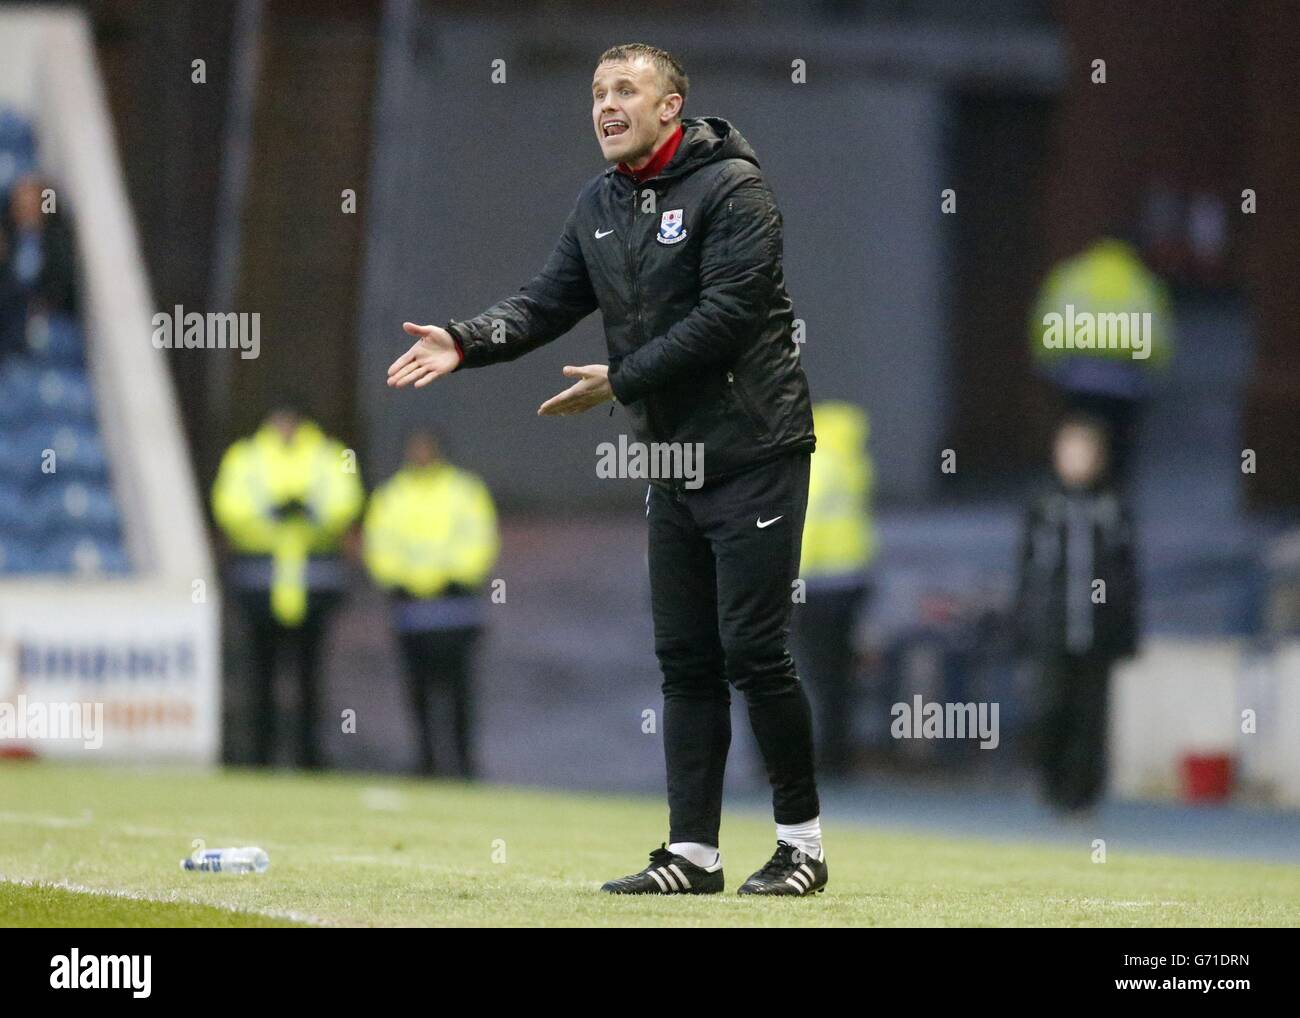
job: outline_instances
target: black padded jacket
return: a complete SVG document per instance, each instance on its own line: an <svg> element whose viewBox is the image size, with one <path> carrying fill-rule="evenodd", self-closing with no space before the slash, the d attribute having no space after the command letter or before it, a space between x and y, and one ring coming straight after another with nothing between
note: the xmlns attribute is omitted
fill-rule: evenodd
<svg viewBox="0 0 1300 1018"><path fill-rule="evenodd" d="M661 174L640 184L612 167L585 185L543 270L520 290L472 319L447 323L464 352L463 369L514 359L564 334L594 309L602 311L614 396L626 408L638 440L645 443L702 443L703 484L794 450L812 450L815 444L809 390L794 338L792 305L784 284L782 218L751 147L725 119L685 118L679 148Z"/></svg>

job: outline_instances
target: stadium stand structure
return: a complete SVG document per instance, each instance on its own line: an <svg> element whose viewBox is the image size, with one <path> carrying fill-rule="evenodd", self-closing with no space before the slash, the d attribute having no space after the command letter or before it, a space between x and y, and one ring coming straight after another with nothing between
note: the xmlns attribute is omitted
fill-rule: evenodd
<svg viewBox="0 0 1300 1018"><path fill-rule="evenodd" d="M178 407L166 366L150 342L152 306L88 24L82 14L71 10L20 8L0 13L0 191L33 170L52 183L60 212L75 223L78 314L37 312L28 318L22 340L0 365L0 699L102 705L105 740L100 755L114 758L159 757L215 761L219 744L218 627L220 595ZM53 739L26 747L39 754L77 754L81 746Z"/></svg>

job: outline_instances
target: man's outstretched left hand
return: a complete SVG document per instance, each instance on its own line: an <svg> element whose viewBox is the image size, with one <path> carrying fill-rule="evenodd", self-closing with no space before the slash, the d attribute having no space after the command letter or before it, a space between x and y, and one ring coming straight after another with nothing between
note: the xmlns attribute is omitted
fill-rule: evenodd
<svg viewBox="0 0 1300 1018"><path fill-rule="evenodd" d="M614 397L608 381L608 365L594 364L580 367L567 365L563 369L563 375L579 379L575 384L543 403L538 410L538 415L567 415L579 413L610 402Z"/></svg>

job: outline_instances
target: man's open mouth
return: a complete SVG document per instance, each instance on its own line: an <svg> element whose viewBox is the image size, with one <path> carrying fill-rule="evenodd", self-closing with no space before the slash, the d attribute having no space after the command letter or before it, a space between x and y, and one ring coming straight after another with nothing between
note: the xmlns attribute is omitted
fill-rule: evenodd
<svg viewBox="0 0 1300 1018"><path fill-rule="evenodd" d="M629 128L628 122L616 118L605 121L602 125L602 130L603 136L607 138L617 136L626 132Z"/></svg>

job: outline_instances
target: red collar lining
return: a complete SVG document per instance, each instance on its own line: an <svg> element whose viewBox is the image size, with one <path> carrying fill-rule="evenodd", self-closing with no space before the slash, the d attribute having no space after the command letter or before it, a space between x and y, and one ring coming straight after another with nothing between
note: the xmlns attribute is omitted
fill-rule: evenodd
<svg viewBox="0 0 1300 1018"><path fill-rule="evenodd" d="M684 132L680 122L676 129L654 154L649 162L639 170L633 170L624 163L617 164L617 170L632 178L636 183L640 183L659 175L672 159L680 145Z"/></svg>

